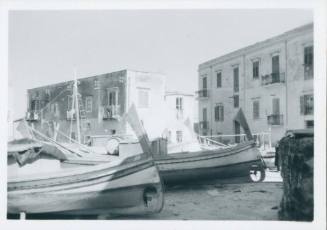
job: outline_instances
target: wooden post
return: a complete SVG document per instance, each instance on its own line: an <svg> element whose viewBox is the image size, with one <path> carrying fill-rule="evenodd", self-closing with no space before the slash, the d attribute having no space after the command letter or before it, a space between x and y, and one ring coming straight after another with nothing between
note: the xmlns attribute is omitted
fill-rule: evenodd
<svg viewBox="0 0 327 230"><path fill-rule="evenodd" d="M139 141L143 151L145 153L149 156L152 156L152 151L150 142L145 130L142 124L141 123L137 113L136 108L134 104L132 104L132 105L128 111L124 119L126 119L129 123L134 131Z"/></svg>
<svg viewBox="0 0 327 230"><path fill-rule="evenodd" d="M244 114L241 108L240 108L234 119L237 123L238 122L243 129L246 135L247 139L251 141L252 139L253 141L253 136L250 129Z"/></svg>
<svg viewBox="0 0 327 230"><path fill-rule="evenodd" d="M26 213L25 212L21 212L20 215L20 220L26 220Z"/></svg>

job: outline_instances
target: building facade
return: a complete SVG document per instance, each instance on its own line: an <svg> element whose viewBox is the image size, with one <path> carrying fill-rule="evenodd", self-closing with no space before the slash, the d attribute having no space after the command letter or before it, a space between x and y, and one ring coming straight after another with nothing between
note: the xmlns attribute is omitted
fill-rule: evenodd
<svg viewBox="0 0 327 230"><path fill-rule="evenodd" d="M169 91L165 93L166 119L166 128L164 136L167 137L169 143L178 144L178 143L187 142L192 140L194 135L195 111L196 107L195 106L195 95L176 91Z"/></svg>
<svg viewBox="0 0 327 230"><path fill-rule="evenodd" d="M150 136L158 136L162 130L156 128L156 121L154 118L159 116L162 112L162 104L164 103L165 87L165 76L161 74L138 71L126 70L110 73L84 78L78 79L78 95L80 123L81 142L87 142L91 136L126 135L132 135L133 132L130 127L122 117L134 103L142 123ZM73 86L74 80L32 89L28 89L28 109L26 118L35 128L48 136L64 142L69 140L69 138L77 139L77 113L73 104Z"/></svg>
<svg viewBox="0 0 327 230"><path fill-rule="evenodd" d="M197 94L199 105L200 135L238 134L242 132L238 124L233 120L239 108L243 110L253 133L262 132L271 132L273 145L283 136L286 130L293 129L309 128L314 126L313 110L313 24L308 24L277 36L200 64L198 70L199 90Z"/></svg>

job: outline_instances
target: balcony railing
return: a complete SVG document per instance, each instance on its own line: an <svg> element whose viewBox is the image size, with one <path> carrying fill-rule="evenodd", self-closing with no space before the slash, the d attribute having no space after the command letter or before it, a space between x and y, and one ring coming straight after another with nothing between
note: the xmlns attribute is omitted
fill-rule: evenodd
<svg viewBox="0 0 327 230"><path fill-rule="evenodd" d="M196 98L201 99L205 99L209 98L209 90L207 89L201 89L203 90L196 91L196 94L199 96Z"/></svg>
<svg viewBox="0 0 327 230"><path fill-rule="evenodd" d="M273 114L268 116L267 115L267 120L269 125L283 125L283 115L277 114Z"/></svg>
<svg viewBox="0 0 327 230"><path fill-rule="evenodd" d="M75 110L69 110L68 112L67 110L66 116L67 120L76 120L76 115Z"/></svg>
<svg viewBox="0 0 327 230"><path fill-rule="evenodd" d="M40 117L40 112L36 110L29 110L31 111L27 111L26 114L26 120L29 121L36 121L40 120L41 116Z"/></svg>
<svg viewBox="0 0 327 230"><path fill-rule="evenodd" d="M113 119L117 119L120 115L120 105L112 105L104 107L103 120Z"/></svg>
<svg viewBox="0 0 327 230"><path fill-rule="evenodd" d="M201 121L199 122L200 126L200 129L204 130L208 130L209 128L209 122L207 121Z"/></svg>
<svg viewBox="0 0 327 230"><path fill-rule="evenodd" d="M285 81L285 74L283 73L270 73L272 74L263 75L262 78L262 85L268 85L276 83L284 83Z"/></svg>

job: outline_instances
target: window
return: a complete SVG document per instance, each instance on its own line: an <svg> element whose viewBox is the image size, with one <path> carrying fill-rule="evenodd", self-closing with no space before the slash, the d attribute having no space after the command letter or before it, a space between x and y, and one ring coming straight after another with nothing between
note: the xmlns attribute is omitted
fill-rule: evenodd
<svg viewBox="0 0 327 230"><path fill-rule="evenodd" d="M258 100L254 101L253 102L253 119L259 119L260 115L260 111L259 102Z"/></svg>
<svg viewBox="0 0 327 230"><path fill-rule="evenodd" d="M304 79L312 79L313 77L313 46L309 46L311 47L305 47L304 50Z"/></svg>
<svg viewBox="0 0 327 230"><path fill-rule="evenodd" d="M215 119L215 121L223 121L224 119L224 109L223 105L218 105L216 106L215 107L214 113Z"/></svg>
<svg viewBox="0 0 327 230"><path fill-rule="evenodd" d="M253 79L259 79L259 61L254 61L253 64Z"/></svg>
<svg viewBox="0 0 327 230"><path fill-rule="evenodd" d="M234 108L238 108L239 106L239 95L235 95L233 96L234 102Z"/></svg>
<svg viewBox="0 0 327 230"><path fill-rule="evenodd" d="M219 112L219 107L217 106L215 106L214 113L215 121L219 121L219 114L218 116Z"/></svg>
<svg viewBox="0 0 327 230"><path fill-rule="evenodd" d="M31 110L36 111L34 110L39 110L40 108L40 101L38 100L32 100L31 103Z"/></svg>
<svg viewBox="0 0 327 230"><path fill-rule="evenodd" d="M273 114L275 115L279 115L280 113L280 109L279 98L273 98L272 102L272 106Z"/></svg>
<svg viewBox="0 0 327 230"><path fill-rule="evenodd" d="M238 92L239 90L239 68L237 67L233 69L233 73L234 85L234 92Z"/></svg>
<svg viewBox="0 0 327 230"><path fill-rule="evenodd" d="M314 111L314 101L313 94L308 94L310 95L304 95L300 97L300 104L301 110L300 108L300 113L304 115L312 115Z"/></svg>
<svg viewBox="0 0 327 230"><path fill-rule="evenodd" d="M311 66L312 68L313 64L313 46L308 46L310 47L305 47L304 50L304 65L307 66Z"/></svg>
<svg viewBox="0 0 327 230"><path fill-rule="evenodd" d="M59 107L58 103L51 103L50 106L50 111L52 114L56 114L56 116L59 112Z"/></svg>
<svg viewBox="0 0 327 230"><path fill-rule="evenodd" d="M99 88L99 83L98 79L95 79L94 82L94 87L95 89Z"/></svg>
<svg viewBox="0 0 327 230"><path fill-rule="evenodd" d="M217 88L221 88L222 86L222 74L223 73L219 72L217 74Z"/></svg>
<svg viewBox="0 0 327 230"><path fill-rule="evenodd" d="M73 105L72 104L72 96L68 95L67 98L67 111L70 111L71 110Z"/></svg>
<svg viewBox="0 0 327 230"><path fill-rule="evenodd" d="M202 112L203 114L202 113L203 117L203 121L207 121L207 108L203 108Z"/></svg>
<svg viewBox="0 0 327 230"><path fill-rule="evenodd" d="M207 77L203 77L202 82L203 89L207 89Z"/></svg>
<svg viewBox="0 0 327 230"><path fill-rule="evenodd" d="M45 91L45 96L49 98L50 98L51 94L50 90L48 87Z"/></svg>
<svg viewBox="0 0 327 230"><path fill-rule="evenodd" d="M279 69L279 56L277 55L275 56L273 56L272 59L272 74L275 75L279 75L280 70Z"/></svg>
<svg viewBox="0 0 327 230"><path fill-rule="evenodd" d="M85 108L86 112L92 112L93 98L92 96L87 96L85 99Z"/></svg>
<svg viewBox="0 0 327 230"><path fill-rule="evenodd" d="M176 109L179 110L183 110L183 98L181 97L176 97Z"/></svg>
<svg viewBox="0 0 327 230"><path fill-rule="evenodd" d="M176 142L180 143L181 142L183 141L183 135L182 131L176 131Z"/></svg>
<svg viewBox="0 0 327 230"><path fill-rule="evenodd" d="M108 95L108 105L111 106L117 106L118 104L118 88L110 88L112 89L107 89Z"/></svg>
<svg viewBox="0 0 327 230"><path fill-rule="evenodd" d="M149 106L149 89L138 89L138 107L141 108L148 108Z"/></svg>

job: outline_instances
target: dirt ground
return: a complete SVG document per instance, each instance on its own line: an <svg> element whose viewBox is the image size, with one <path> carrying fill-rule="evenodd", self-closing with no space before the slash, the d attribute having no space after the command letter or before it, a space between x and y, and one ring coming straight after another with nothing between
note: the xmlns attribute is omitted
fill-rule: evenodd
<svg viewBox="0 0 327 230"><path fill-rule="evenodd" d="M27 219L96 219L145 220L278 220L278 207L283 195L282 186L282 180L279 172L274 172L267 170L266 174L266 178L264 182L256 183L249 183L246 178L239 178L220 180L215 180L196 182L192 182L192 184L184 184L165 186L165 197L163 210L159 213L145 216L132 216L126 217L108 216L90 216L86 217L77 216L73 217L61 216L53 216L49 215L43 216L27 216Z"/></svg>
<svg viewBox="0 0 327 230"><path fill-rule="evenodd" d="M279 204L282 198L282 181L279 172L273 172L267 171L267 176L265 182L255 183L248 183L245 178L239 178L201 182L181 185L166 186L164 208L160 213L147 216L127 218L120 217L119 219L141 219L164 220L278 220L278 210ZM118 219L107 216L102 219Z"/></svg>

